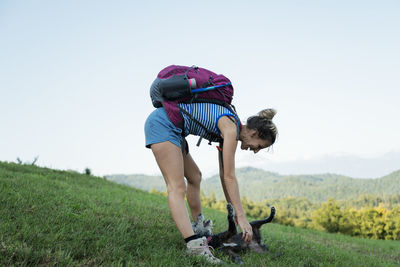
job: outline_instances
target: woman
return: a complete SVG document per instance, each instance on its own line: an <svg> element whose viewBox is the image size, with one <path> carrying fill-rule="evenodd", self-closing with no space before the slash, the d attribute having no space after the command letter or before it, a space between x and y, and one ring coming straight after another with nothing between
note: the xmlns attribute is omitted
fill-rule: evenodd
<svg viewBox="0 0 400 267"><path fill-rule="evenodd" d="M185 195L194 221L202 211L200 195L201 172L188 151L183 152L182 144L185 144L181 129L176 127L169 119L164 109L160 107L153 111L147 119L145 125L146 147L151 148L165 181L167 187L170 212L175 223L186 243L188 254L204 256L209 263L220 263L220 260L214 257L209 250L206 239L198 237L193 231L184 200ZM240 125L239 137L235 121L240 121L233 112L224 107L209 103L193 103L191 104L178 104L182 109L207 126L208 130L223 138L223 148L219 155L219 162L221 182L226 199L233 204L239 225L243 232L243 239L248 242L252 239L252 229L246 218L241 202L238 184L235 174L235 155L238 139L241 143L241 149L245 150L249 149L255 153L272 145L276 141L277 129L272 120L277 111L270 109L266 109L248 119L246 125ZM191 134L203 136L205 130L198 126L183 112L184 122L184 136ZM187 187L185 183L184 177L186 177Z"/></svg>

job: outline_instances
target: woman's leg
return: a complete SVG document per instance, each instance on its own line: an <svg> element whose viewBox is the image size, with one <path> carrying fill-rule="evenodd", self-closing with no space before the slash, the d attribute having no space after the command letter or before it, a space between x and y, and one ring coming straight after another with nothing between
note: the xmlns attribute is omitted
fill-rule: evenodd
<svg viewBox="0 0 400 267"><path fill-rule="evenodd" d="M200 201L199 186L201 178L200 172L195 170L194 166L198 167L190 157L185 156L185 161L181 150L182 149L168 141L160 143L152 144L151 147L164 178L167 186L169 206L172 216L180 232L185 239L191 237L195 239L187 240L187 253L205 258L209 263L216 264L221 263L221 261L213 256L209 249L206 238L194 236L194 234L184 200L186 190L186 186L184 180L184 174L188 176L188 188L191 188L191 193L188 192L188 203L190 198L192 214L194 214L201 210ZM184 161L188 165L184 167Z"/></svg>
<svg viewBox="0 0 400 267"><path fill-rule="evenodd" d="M200 170L189 153L184 156L184 175L187 180L187 192L186 196L192 215L193 220L196 221L197 217L202 211L200 193L200 185L202 177Z"/></svg>
<svg viewBox="0 0 400 267"><path fill-rule="evenodd" d="M178 229L184 238L190 237L194 234L186 207L184 198L186 191L186 186L184 180L184 163L181 148L172 143L167 141L167 142L152 144L151 148L167 185L169 207L173 219Z"/></svg>

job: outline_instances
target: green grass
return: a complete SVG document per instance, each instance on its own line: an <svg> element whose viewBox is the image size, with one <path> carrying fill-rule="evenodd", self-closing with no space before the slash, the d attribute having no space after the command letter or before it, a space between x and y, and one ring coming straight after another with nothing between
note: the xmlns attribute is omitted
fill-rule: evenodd
<svg viewBox="0 0 400 267"><path fill-rule="evenodd" d="M166 198L129 187L112 183L101 178L75 173L31 166L0 162L0 266L38 265L49 266L191 266L203 266L204 262L185 256L184 243L171 218ZM272 254L262 254L248 253L241 256L246 266L400 266L400 242L384 240L369 240L273 224L267 224L262 229L264 241L269 245ZM214 220L215 232L226 230L226 214L214 210L204 209L205 216ZM229 258L217 251L216 255L229 263ZM273 255L283 253L278 257Z"/></svg>

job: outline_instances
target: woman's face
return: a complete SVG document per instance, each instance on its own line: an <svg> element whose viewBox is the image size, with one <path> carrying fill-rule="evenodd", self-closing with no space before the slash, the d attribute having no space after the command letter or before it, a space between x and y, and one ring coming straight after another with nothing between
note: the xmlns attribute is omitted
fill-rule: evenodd
<svg viewBox="0 0 400 267"><path fill-rule="evenodd" d="M249 149L255 153L256 153L262 149L269 147L272 144L267 140L266 140L259 138L257 130L247 130L243 135L241 141L242 141L241 145L241 149L243 150L247 150Z"/></svg>

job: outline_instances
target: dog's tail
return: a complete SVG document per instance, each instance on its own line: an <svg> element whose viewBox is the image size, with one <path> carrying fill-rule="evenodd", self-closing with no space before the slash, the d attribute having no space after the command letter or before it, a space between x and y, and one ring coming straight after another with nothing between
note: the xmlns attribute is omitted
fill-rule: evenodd
<svg viewBox="0 0 400 267"><path fill-rule="evenodd" d="M259 228L264 224L268 223L272 221L276 213L275 207L271 207L271 212L269 216L265 219L261 220L257 220L250 223L252 226L253 227Z"/></svg>

